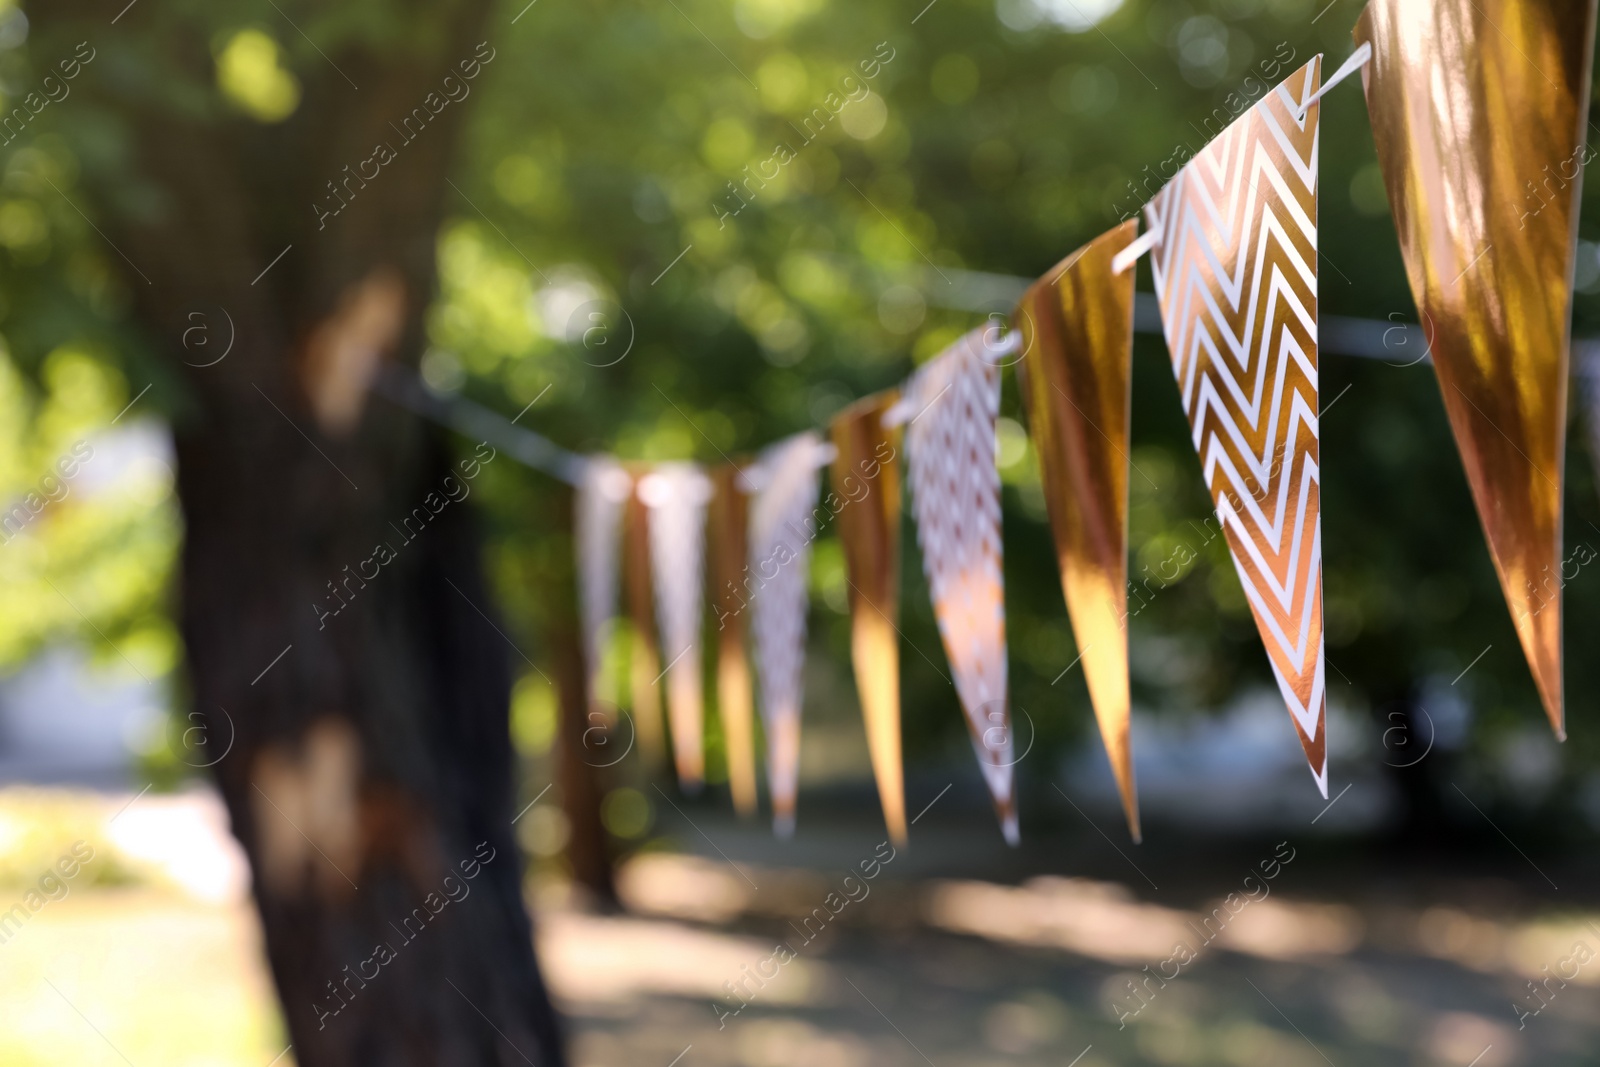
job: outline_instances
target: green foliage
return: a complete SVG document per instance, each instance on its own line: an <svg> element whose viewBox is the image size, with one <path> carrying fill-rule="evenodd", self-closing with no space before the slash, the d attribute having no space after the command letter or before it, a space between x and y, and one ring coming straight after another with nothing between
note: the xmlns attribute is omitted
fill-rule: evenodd
<svg viewBox="0 0 1600 1067"><path fill-rule="evenodd" d="M121 885L139 882L146 876L138 863L119 853L108 833L106 804L98 798L73 792L27 789L10 789L0 794L0 891L6 892L5 907L10 908L19 890L36 888L42 876L80 868L67 882L72 890L91 885ZM79 865L71 861L93 857Z"/></svg>
<svg viewBox="0 0 1600 1067"><path fill-rule="evenodd" d="M180 651L164 595L180 532L172 495L173 472L158 461L144 461L117 471L116 431L127 433L137 414L113 428L110 424L129 400L125 383L102 353L90 348L60 348L45 361L40 376L42 392L35 392L7 359L0 364L0 498L8 502L0 548L0 670L12 669L44 645L76 635L92 649L99 663L157 681L175 668Z"/></svg>

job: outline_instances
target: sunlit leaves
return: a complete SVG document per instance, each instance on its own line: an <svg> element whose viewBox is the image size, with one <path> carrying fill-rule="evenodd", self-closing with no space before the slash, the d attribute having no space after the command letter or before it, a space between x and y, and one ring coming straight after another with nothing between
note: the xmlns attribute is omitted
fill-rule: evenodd
<svg viewBox="0 0 1600 1067"><path fill-rule="evenodd" d="M740 29L748 36L758 39L766 39L790 29L809 17L823 11L827 5L827 0L734 0L734 17Z"/></svg>
<svg viewBox="0 0 1600 1067"><path fill-rule="evenodd" d="M430 314L430 333L434 343L460 354L467 367L479 374L492 374L503 361L529 355L534 343L546 334L534 297L535 282L525 264L490 231L465 221L449 230L439 242L442 293Z"/></svg>
<svg viewBox="0 0 1600 1067"><path fill-rule="evenodd" d="M293 113L300 100L300 82L284 67L284 57L276 41L260 29L246 28L233 34L217 55L216 74L219 89L239 109L261 122L280 122Z"/></svg>
<svg viewBox="0 0 1600 1067"><path fill-rule="evenodd" d="M6 509L0 551L0 668L13 666L43 646L67 640L80 641L106 668L155 682L173 671L178 659L177 639L165 606L166 581L176 553L178 532L171 468L164 459L164 434L155 424L132 417L110 423L130 398L121 376L109 368L102 353L68 347L53 352L42 368L43 393L35 393L7 361L0 363L0 414L8 431L0 436L0 498Z"/></svg>
<svg viewBox="0 0 1600 1067"><path fill-rule="evenodd" d="M504 200L534 219L551 222L562 222L570 206L558 164L548 158L542 161L527 153L517 153L506 157L494 168L493 179L495 189Z"/></svg>

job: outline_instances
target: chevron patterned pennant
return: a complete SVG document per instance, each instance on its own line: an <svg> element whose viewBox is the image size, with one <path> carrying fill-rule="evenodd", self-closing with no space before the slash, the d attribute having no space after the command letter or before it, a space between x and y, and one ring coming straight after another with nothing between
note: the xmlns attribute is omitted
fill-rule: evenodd
<svg viewBox="0 0 1600 1067"><path fill-rule="evenodd" d="M704 781L702 656L700 642L704 600L704 539L706 506L711 496L711 482L698 466L688 463L662 464L643 479L638 492L650 511L648 528L651 567L659 622L661 653L666 660L668 708L672 747L680 788L696 792Z"/></svg>
<svg viewBox="0 0 1600 1067"><path fill-rule="evenodd" d="M1008 843L1016 844L1019 838L1013 774L1015 748L1007 697L1007 661L1001 533L1000 482L996 459L996 432L1000 395L1000 369L986 350L981 328L968 334L911 376L891 421L905 419L913 515L936 618L976 755Z"/></svg>
<svg viewBox="0 0 1600 1067"><path fill-rule="evenodd" d="M769 787L773 801L775 833L788 838L795 826L810 551L815 534L814 513L818 499L819 467L825 448L818 434L809 430L769 446L745 476L754 493L749 516L749 560L744 582L752 610L755 654L766 740Z"/></svg>
<svg viewBox="0 0 1600 1067"><path fill-rule="evenodd" d="M634 483L620 463L603 456L584 459L576 492L574 533L580 591L579 603L589 700L612 702L613 695L604 683L603 660L618 600L619 558L623 512Z"/></svg>
<svg viewBox="0 0 1600 1067"><path fill-rule="evenodd" d="M1317 171L1319 106L1312 99L1321 78L1318 56L1266 95L1185 165L1145 208L1149 224L1158 234L1151 258L1165 333L1179 390L1218 516L1272 666L1318 787L1327 797L1327 764L1318 452L1317 273Z"/></svg>

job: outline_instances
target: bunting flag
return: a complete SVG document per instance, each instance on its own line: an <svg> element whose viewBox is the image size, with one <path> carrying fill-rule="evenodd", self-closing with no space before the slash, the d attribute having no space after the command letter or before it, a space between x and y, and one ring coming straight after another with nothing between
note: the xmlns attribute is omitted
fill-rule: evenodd
<svg viewBox="0 0 1600 1067"><path fill-rule="evenodd" d="M775 832L784 838L793 835L797 793L810 551L815 532L819 464L824 447L817 433L807 430L770 446L745 476L754 493L750 507L748 564L739 584L749 597L738 605L751 611Z"/></svg>
<svg viewBox="0 0 1600 1067"><path fill-rule="evenodd" d="M649 547L649 511L639 495L640 480L648 473L646 468L631 469L633 488L624 510L623 533L624 579L631 632L630 669L631 710L642 759L652 769L660 768L665 751L661 708L657 684L661 670L660 654L654 615Z"/></svg>
<svg viewBox="0 0 1600 1067"><path fill-rule="evenodd" d="M852 659L872 763L891 840L903 844L906 838L901 750L898 638L900 487L898 444L899 432L884 425L884 416L898 396L892 389L857 401L833 419L831 437L837 451L832 470L832 495L843 501L838 513L839 534L844 549L852 623Z"/></svg>
<svg viewBox="0 0 1600 1067"><path fill-rule="evenodd" d="M753 816L757 809L752 684L746 645L747 620L743 612L748 549L748 500L741 469L730 462L712 473L713 493L708 516L709 544L707 555L712 585L712 603L717 625L717 704L725 738L731 795L736 811L743 817Z"/></svg>
<svg viewBox="0 0 1600 1067"><path fill-rule="evenodd" d="M995 447L1000 395L1000 367L988 358L981 329L971 332L912 376L891 420L909 419L906 435L913 514L936 619L976 755L1007 841L1015 845L1019 840L1013 773L1015 744L1009 715L999 476Z"/></svg>
<svg viewBox="0 0 1600 1067"><path fill-rule="evenodd" d="M1152 260L1167 345L1196 448L1241 581L1318 787L1327 796L1319 470L1318 466L1317 237L1318 56L1266 95L1188 162L1145 208L1155 237Z"/></svg>
<svg viewBox="0 0 1600 1067"><path fill-rule="evenodd" d="M673 755L680 788L690 792L698 791L704 780L702 662L700 641L703 617L705 508L710 495L710 483L698 466L688 463L666 463L657 467L640 483L640 496L649 509L649 548L662 654L666 659L667 700Z"/></svg>
<svg viewBox="0 0 1600 1067"><path fill-rule="evenodd" d="M1135 270L1113 271L1112 260L1135 240L1139 223L1131 219L1074 252L1030 288L1015 313L1023 354L1019 369L1023 402L1038 460L1066 603L1091 701L1134 841L1141 838L1131 750L1127 607L1129 437Z"/></svg>
<svg viewBox="0 0 1600 1067"><path fill-rule="evenodd" d="M583 462L576 491L574 528L580 598L579 605L589 700L592 707L602 707L614 697L604 679L604 657L617 604L620 535L623 512L632 490L632 480L620 464L608 457L586 457Z"/></svg>
<svg viewBox="0 0 1600 1067"><path fill-rule="evenodd" d="M758 807L749 637L753 637L776 833L789 837L795 828L810 556L818 515L837 514L849 588L852 661L871 759L890 839L906 843L899 673L900 426L905 427L916 530L937 621L976 755L1008 842L1018 842L996 447L1001 352L981 330L966 335L896 389L858 400L830 423L831 446L810 430L773 445L749 466L730 463L709 476L690 462L647 468L553 451L540 466L577 485L575 516L582 670L594 704L606 690L603 667L618 600L618 540L632 632L632 705L641 753L653 765L665 756L658 680L666 676L675 771L687 791L704 782L702 652L708 523L717 643L717 689L734 803L742 816ZM1126 267L1150 250L1164 336L1215 514L1318 789L1329 796L1320 529L1317 185L1321 56L1269 91L1188 162L1145 207L1146 234L1131 219L1083 246L1026 290L1004 353L1018 353L1023 400L1039 462L1065 599L1096 717L1134 840L1141 832L1131 750L1127 592L1130 390L1135 274ZM1360 68L1388 198L1458 450L1513 622L1553 731L1564 740L1561 533L1573 273L1598 0L1370 0L1354 31L1358 46L1328 86ZM1600 348L1580 355L1592 446L1600 463ZM818 508L818 469L833 465L827 508Z"/></svg>
<svg viewBox="0 0 1600 1067"><path fill-rule="evenodd" d="M1431 351L1450 423L1502 587L1551 726L1564 739L1560 557L1571 295L1582 166L1590 157L1586 144L1596 0L1372 0L1357 23L1355 38L1371 45L1373 56L1364 78L1371 124L1413 296L1434 337Z"/></svg>

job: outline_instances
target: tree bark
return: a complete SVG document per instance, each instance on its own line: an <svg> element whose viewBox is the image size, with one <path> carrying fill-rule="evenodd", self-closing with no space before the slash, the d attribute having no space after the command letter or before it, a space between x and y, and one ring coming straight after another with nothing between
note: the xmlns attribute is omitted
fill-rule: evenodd
<svg viewBox="0 0 1600 1067"><path fill-rule="evenodd" d="M559 773L563 807L571 828L565 853L575 881L587 889L601 910L620 910L607 835L600 812L605 780L629 743L629 729L614 708L603 709L592 702L589 679L594 671L585 658L580 632L573 548L568 537L558 535L545 562L540 596L546 606L545 644L550 654L558 705ZM572 530L573 499L570 489L558 489L553 509L560 530Z"/></svg>
<svg viewBox="0 0 1600 1067"><path fill-rule="evenodd" d="M296 65L304 96L290 120L269 126L195 107L182 91L212 85L211 26L147 1L108 28L103 5L57 0L31 11L40 67L88 38L99 54L79 78L72 106L116 125L120 155L100 160L85 152L81 193L106 240L105 262L120 270L145 340L181 373L186 395L174 422L184 534L179 600L193 706L210 717L210 743L235 738L214 772L251 865L268 955L299 1064L562 1064L560 1031L533 954L514 836L507 643L479 569L480 539L464 494L485 463L509 463L486 448L460 462L437 433L377 400L346 435L319 419L307 347L374 278L397 280L401 303L389 357L415 365L424 344L423 315L435 289L434 249L465 104L449 103L409 142L395 128L484 41L487 0L395 5L406 31L392 47L330 46L327 62ZM395 146L396 159L350 192L336 218L312 207L381 141ZM179 342L197 313L214 336L202 356ZM304 23L322 9L283 1L287 16ZM234 332L227 358L200 368L221 350L226 317ZM238 24L264 17L240 5Z"/></svg>

